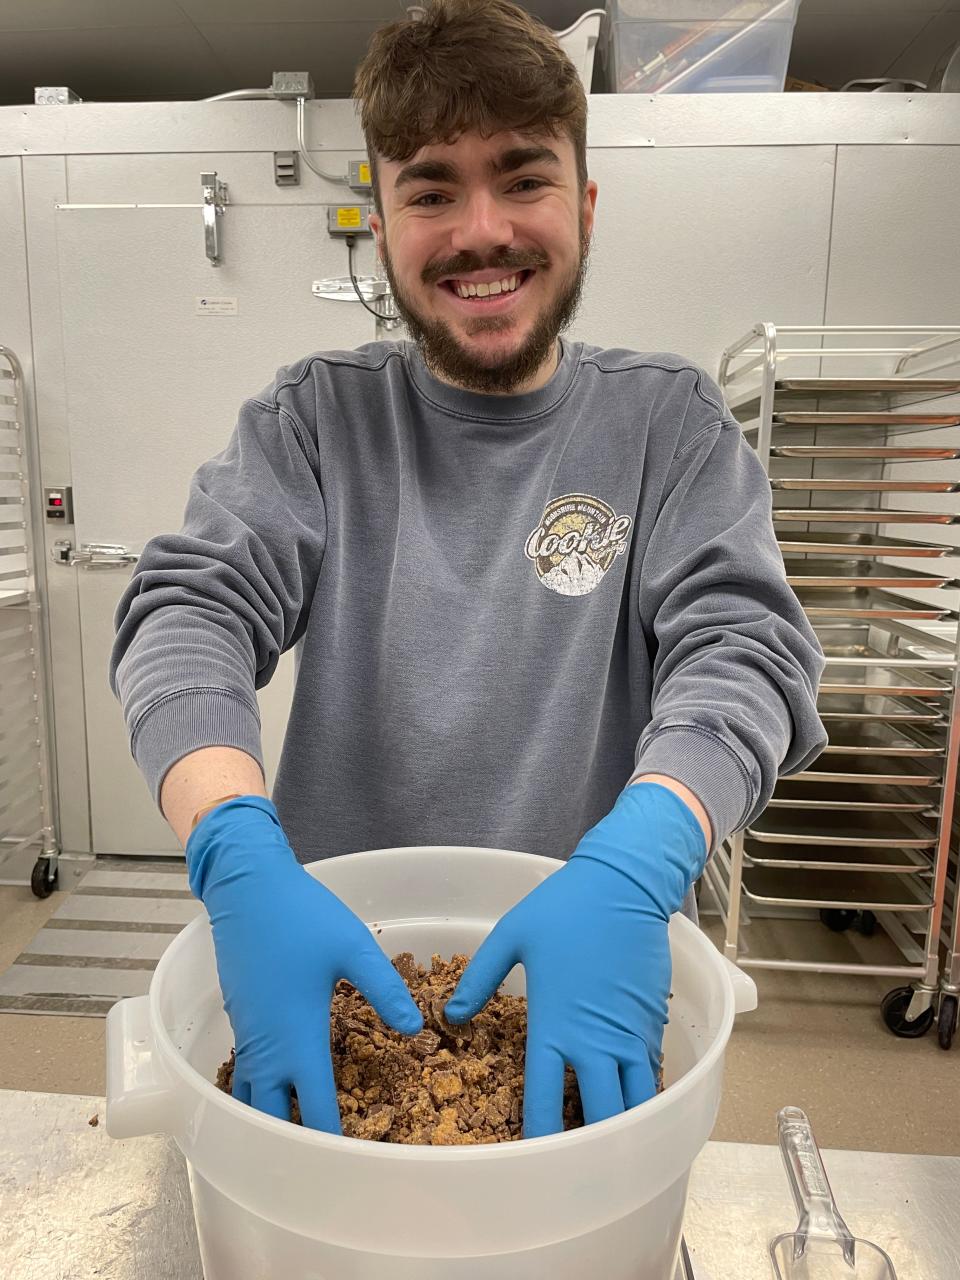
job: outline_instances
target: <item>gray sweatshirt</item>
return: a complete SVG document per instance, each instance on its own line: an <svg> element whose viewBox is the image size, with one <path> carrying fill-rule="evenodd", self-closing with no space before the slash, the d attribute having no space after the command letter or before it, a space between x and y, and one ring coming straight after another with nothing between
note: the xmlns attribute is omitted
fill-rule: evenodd
<svg viewBox="0 0 960 1280"><path fill-rule="evenodd" d="M109 681L123 706L133 754L156 800L166 771L187 753L213 744L240 748L262 762L256 689L269 683L282 652L295 648L295 692L272 799L300 862L363 849L422 844L459 844L506 848L566 858L636 772L659 772L682 781L703 801L718 842L764 809L778 776L808 767L827 741L815 704L823 653L786 577L772 528L770 482L711 378L679 356L604 349L562 339L560 365L546 387L525 395L487 396L458 390L432 377L411 342L374 342L353 350L318 352L290 365L243 407L225 450L201 466L192 481L182 530L151 539L118 606Z"/></svg>

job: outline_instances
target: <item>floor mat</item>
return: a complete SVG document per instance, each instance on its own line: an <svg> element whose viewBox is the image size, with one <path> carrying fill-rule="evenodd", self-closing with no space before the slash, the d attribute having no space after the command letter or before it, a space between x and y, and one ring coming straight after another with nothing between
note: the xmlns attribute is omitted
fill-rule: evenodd
<svg viewBox="0 0 960 1280"><path fill-rule="evenodd" d="M0 1012L104 1016L120 998L145 994L160 956L180 930L205 909L189 890L184 860L115 858L99 860L14 962L0 977Z"/></svg>

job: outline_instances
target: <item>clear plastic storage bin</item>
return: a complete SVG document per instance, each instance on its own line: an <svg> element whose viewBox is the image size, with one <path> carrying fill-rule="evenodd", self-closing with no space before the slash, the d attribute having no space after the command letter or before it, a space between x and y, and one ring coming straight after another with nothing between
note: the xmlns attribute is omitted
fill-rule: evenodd
<svg viewBox="0 0 960 1280"><path fill-rule="evenodd" d="M611 89L616 92L658 93L742 92L783 92L799 0L607 0L608 19L603 54Z"/></svg>

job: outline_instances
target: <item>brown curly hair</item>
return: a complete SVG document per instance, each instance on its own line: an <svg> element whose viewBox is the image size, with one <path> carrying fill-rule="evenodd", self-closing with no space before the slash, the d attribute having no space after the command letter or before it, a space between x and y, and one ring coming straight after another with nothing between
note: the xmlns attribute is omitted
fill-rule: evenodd
<svg viewBox="0 0 960 1280"><path fill-rule="evenodd" d="M382 213L376 161L378 156L392 161L407 160L427 143L453 143L463 132L478 132L486 138L503 129L555 137L565 131L574 145L580 194L584 193L587 180L586 143L587 99L578 72L547 25L508 0L431 0L422 19L402 19L376 30L356 74L353 97L360 100L360 117L369 156L376 208Z"/></svg>

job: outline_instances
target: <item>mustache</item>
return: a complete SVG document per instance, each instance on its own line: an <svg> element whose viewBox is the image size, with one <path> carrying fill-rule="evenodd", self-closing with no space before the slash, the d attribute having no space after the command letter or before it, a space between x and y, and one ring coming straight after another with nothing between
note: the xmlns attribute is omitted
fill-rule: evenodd
<svg viewBox="0 0 960 1280"><path fill-rule="evenodd" d="M549 265L549 260L544 253L503 254L488 262L484 262L474 257L463 255L446 263L434 266L425 271L422 277L425 284L436 283L445 278L468 274L488 270L502 270L510 274L526 269L542 268Z"/></svg>

